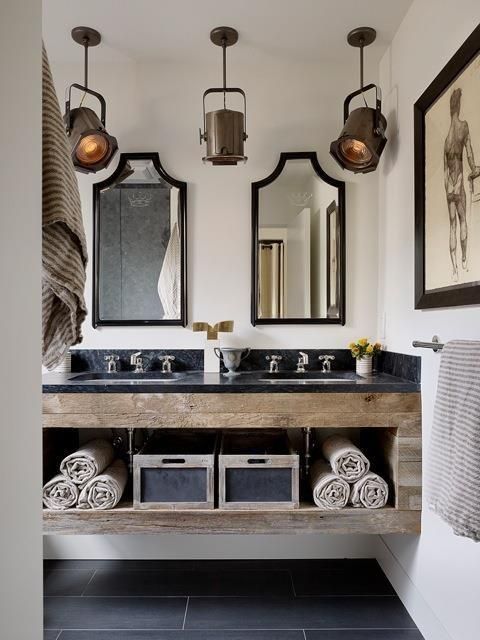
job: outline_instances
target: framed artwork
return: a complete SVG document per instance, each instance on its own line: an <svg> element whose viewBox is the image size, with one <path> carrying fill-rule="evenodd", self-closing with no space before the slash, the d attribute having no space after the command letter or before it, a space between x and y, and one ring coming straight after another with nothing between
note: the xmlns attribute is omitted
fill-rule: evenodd
<svg viewBox="0 0 480 640"><path fill-rule="evenodd" d="M326 250L327 273L326 295L327 317L332 318L338 317L340 304L339 298L340 288L340 272L339 268L340 244L340 224L337 204L335 200L328 207L326 213Z"/></svg>
<svg viewBox="0 0 480 640"><path fill-rule="evenodd" d="M415 309L480 304L480 24L417 101L414 106L415 168Z"/></svg>

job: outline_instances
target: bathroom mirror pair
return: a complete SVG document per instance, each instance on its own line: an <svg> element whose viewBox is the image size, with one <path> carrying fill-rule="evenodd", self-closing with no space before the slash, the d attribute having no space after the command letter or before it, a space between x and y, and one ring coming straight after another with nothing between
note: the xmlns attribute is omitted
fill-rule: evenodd
<svg viewBox="0 0 480 640"><path fill-rule="evenodd" d="M171 325L187 326L186 237L187 184L166 174L157 153L122 153L116 170L108 179L94 185L94 243L93 326ZM251 324L345 324L345 184L327 175L320 166L315 152L281 153L279 162L273 173L263 180L252 184L252 275Z"/></svg>

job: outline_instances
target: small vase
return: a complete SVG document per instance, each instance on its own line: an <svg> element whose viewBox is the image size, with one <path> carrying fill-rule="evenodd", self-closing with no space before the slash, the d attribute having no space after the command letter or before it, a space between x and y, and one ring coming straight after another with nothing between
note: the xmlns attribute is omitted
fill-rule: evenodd
<svg viewBox="0 0 480 640"><path fill-rule="evenodd" d="M357 375L364 377L372 376L372 363L373 359L372 356L365 356L356 360L356 371Z"/></svg>

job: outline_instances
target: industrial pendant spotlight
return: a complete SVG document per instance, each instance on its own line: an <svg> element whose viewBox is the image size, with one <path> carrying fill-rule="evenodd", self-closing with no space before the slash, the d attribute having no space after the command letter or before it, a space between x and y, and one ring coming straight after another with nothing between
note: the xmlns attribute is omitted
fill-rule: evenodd
<svg viewBox="0 0 480 640"><path fill-rule="evenodd" d="M70 142L72 159L76 170L85 173L94 173L108 166L118 148L117 140L108 134L105 128L106 108L105 100L102 95L88 88L88 47L97 46L101 41L101 36L99 32L87 27L75 27L71 33L73 40L84 47L84 85L73 83L68 89L68 96L66 102L64 119ZM82 91L84 95L89 94L100 101L101 112L100 119L93 109L82 106L83 98L78 108L71 109L71 96L72 88Z"/></svg>
<svg viewBox="0 0 480 640"><path fill-rule="evenodd" d="M235 165L241 161L246 162L247 158L244 154L244 143L248 136L245 131L246 127L246 97L244 91L238 88L226 88L226 49L236 43L238 39L238 33L235 29L228 27L217 27L210 32L210 39L215 45L223 47L223 87L206 89L203 96L203 122L204 132L200 131L200 144L206 142L206 155L203 159L204 162L210 162L214 165ZM205 113L205 98L211 93L223 93L223 108ZM231 110L226 108L226 93L238 93L243 96L244 112Z"/></svg>
<svg viewBox="0 0 480 640"><path fill-rule="evenodd" d="M364 47L373 43L376 37L376 31L369 27L362 27L352 30L347 37L349 45L360 48L360 89L348 95L344 102L344 126L338 139L331 143L330 152L342 168L349 170L355 173L367 173L375 170L387 141L385 134L387 123L386 119L381 112L381 89L372 83L364 86ZM372 89L376 89L376 99L375 108L368 107L367 103L363 94ZM355 109L350 114L349 109L351 100L361 94L364 98L365 106Z"/></svg>

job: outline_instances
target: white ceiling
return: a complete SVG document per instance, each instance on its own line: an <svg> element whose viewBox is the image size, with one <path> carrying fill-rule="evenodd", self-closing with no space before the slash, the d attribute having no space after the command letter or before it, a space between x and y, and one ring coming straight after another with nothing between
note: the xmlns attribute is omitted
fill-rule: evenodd
<svg viewBox="0 0 480 640"><path fill-rule="evenodd" d="M126 0L44 0L44 37L50 58L57 62L75 62L81 60L80 48L70 39L70 31L74 26L85 25L99 29L103 38L102 45L92 52L92 60L99 63L126 60L157 59L167 61L187 62L212 59L213 46L209 41L209 32L214 27L223 25L234 26L241 34L234 53L246 64L254 64L259 55L287 58L291 61L310 62L334 60L347 63L357 59L345 40L348 30L358 26L373 26L378 30L377 42L368 49L369 63L378 63L413 0Z"/></svg>

